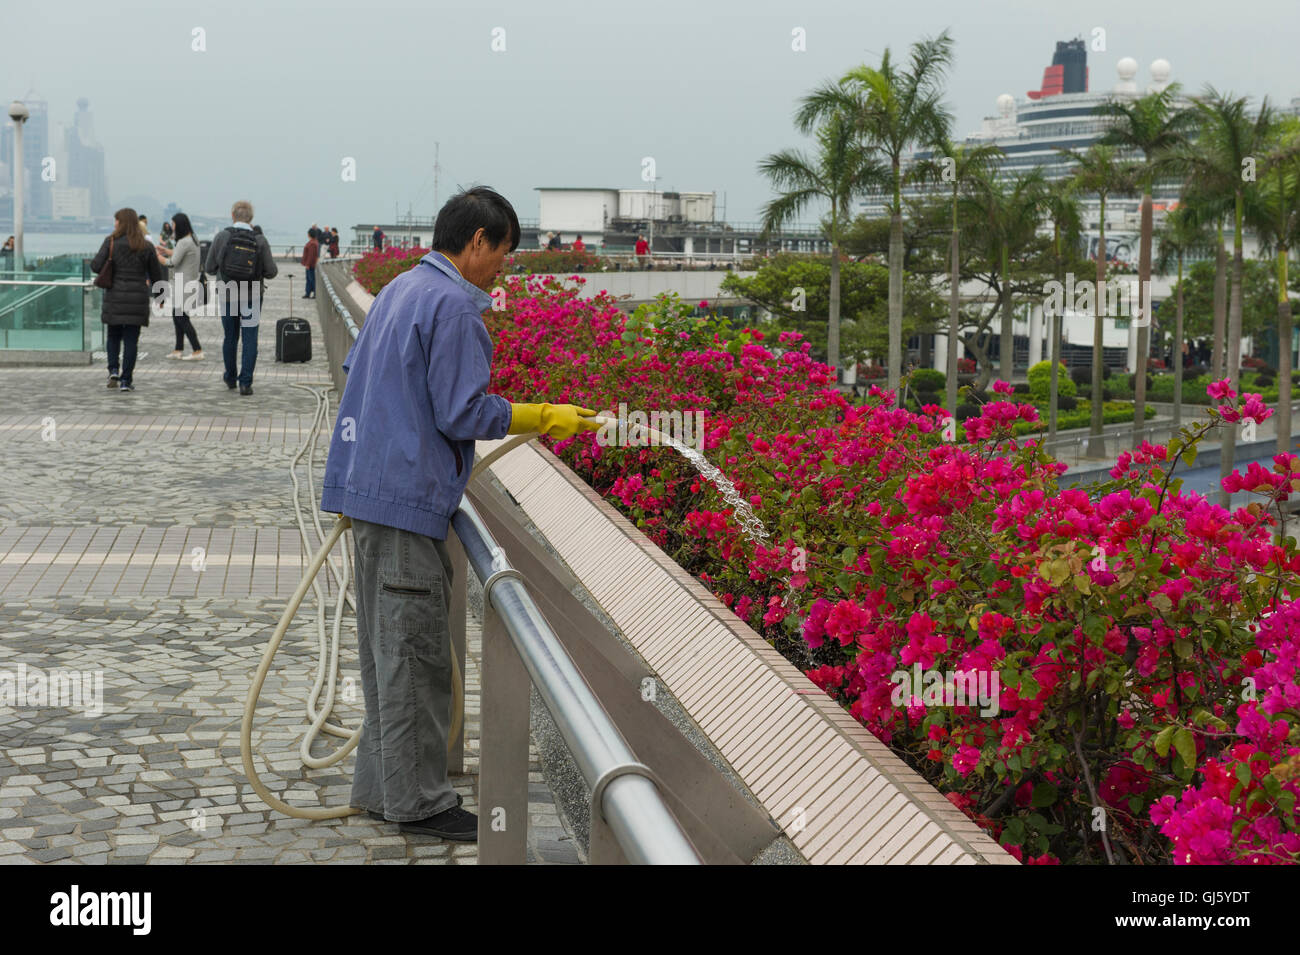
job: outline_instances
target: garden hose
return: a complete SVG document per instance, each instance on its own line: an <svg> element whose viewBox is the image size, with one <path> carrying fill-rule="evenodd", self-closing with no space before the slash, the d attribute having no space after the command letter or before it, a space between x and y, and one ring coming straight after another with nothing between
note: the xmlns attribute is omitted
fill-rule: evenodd
<svg viewBox="0 0 1300 955"><path fill-rule="evenodd" d="M291 806L273 794L262 781L253 762L252 728L257 702L276 653L308 590L316 591L319 662L317 676L307 701L307 713L310 724L300 746L300 759L306 768L321 769L335 764L350 754L360 740L361 727L351 731L328 721L334 705L344 604L354 603L348 594L349 565L345 532L351 525L350 518L340 515L327 536L317 513L313 508L313 520L320 543L294 594L290 598L264 651L247 696L241 726L241 756L243 769L255 793L271 808L293 817L322 820L346 817L363 811L347 806L308 808ZM310 495L314 498L314 483L311 478L317 437L328 411L328 392L297 383L293 386L309 391L317 397L317 408L309 436L291 461L290 474L294 487L295 514L305 547L309 547L308 535L302 515L296 466L304 454L308 455L307 468ZM464 688L454 645L451 651L452 695L452 724L448 738L449 751L462 734L464 722ZM327 563L337 586L332 632L327 648L324 615L324 595L316 576ZM469 480L473 480L500 458L540 435L532 433L515 436L480 459L472 468ZM310 754L312 744L321 731L347 740L329 756L318 758ZM633 422L629 425L670 444L670 440L659 431ZM330 557L333 549L342 540L344 550L341 570ZM616 422L604 415L590 419L603 426ZM317 705L322 688L326 693L323 705Z"/></svg>

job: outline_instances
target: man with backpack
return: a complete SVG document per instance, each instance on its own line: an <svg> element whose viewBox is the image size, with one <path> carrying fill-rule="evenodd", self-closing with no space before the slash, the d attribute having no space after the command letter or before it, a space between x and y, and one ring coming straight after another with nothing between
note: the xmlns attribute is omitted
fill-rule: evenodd
<svg viewBox="0 0 1300 955"><path fill-rule="evenodd" d="M263 279L275 278L278 272L268 240L252 228L253 208L249 202L241 200L234 203L231 210L232 226L216 233L203 265L206 271L219 277L215 287L224 331L223 352L224 366L223 380L231 391L238 385L241 396L252 396L252 379L256 363ZM236 378L236 354L242 338L243 350L242 362Z"/></svg>

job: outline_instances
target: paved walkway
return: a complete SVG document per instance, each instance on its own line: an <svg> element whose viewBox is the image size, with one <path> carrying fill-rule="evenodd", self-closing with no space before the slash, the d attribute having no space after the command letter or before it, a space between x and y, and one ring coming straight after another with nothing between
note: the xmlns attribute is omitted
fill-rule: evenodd
<svg viewBox="0 0 1300 955"><path fill-rule="evenodd" d="M272 813L250 789L239 764L239 729L249 679L307 560L292 508L289 464L312 424L315 400L292 382L329 387L323 343L316 328L312 363L288 366L273 362L274 319L289 314L288 283L282 278L269 283L252 396L242 397L221 383L221 322L212 316L195 321L207 358L198 364L165 359L173 344L169 319L155 320L142 333L133 394L107 390L104 362L81 368L7 368L0 377L0 456L6 464L0 503L0 862L365 862L474 863L476 847L412 835L364 816L316 823ZM297 756L316 659L314 607L308 597L281 649L264 688L255 738L263 780L289 804L312 805L346 803L353 760L329 770L305 771ZM578 851L558 816L534 750L530 778L530 860L537 862L578 862ZM470 621L466 687L466 775L454 780L467 808L476 810L479 631ZM357 681L355 637L346 630L340 670ZM358 700L338 702L335 719L354 727L362 715ZM25 681L27 706L13 707L2 695ZM316 449L315 474L323 472L328 429ZM316 326L314 302L292 302ZM34 688L45 678L50 691L44 702ZM315 506L303 487L304 509Z"/></svg>

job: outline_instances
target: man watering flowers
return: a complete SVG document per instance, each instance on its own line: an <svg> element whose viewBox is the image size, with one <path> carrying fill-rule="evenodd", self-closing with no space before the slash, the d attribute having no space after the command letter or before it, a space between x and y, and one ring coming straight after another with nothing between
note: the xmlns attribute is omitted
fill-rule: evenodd
<svg viewBox="0 0 1300 955"><path fill-rule="evenodd" d="M481 316L493 303L488 290L521 237L518 219L509 201L488 187L473 187L452 197L437 215L431 252L381 290L342 367L349 376L339 405L323 485L321 510L349 516L353 527L359 651L365 710L350 803L375 818L400 823L404 830L463 841L476 841L478 817L464 810L447 777L447 746L452 704L450 642L447 607L452 565L444 542L473 466L475 441L535 431L559 438L598 428L590 410L567 404L517 404L488 393L493 346Z"/></svg>

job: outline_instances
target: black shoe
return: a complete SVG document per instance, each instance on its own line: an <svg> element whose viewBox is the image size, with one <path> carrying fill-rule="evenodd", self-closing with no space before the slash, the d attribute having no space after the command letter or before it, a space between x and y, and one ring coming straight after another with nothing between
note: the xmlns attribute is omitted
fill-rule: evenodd
<svg viewBox="0 0 1300 955"><path fill-rule="evenodd" d="M118 386L120 380L117 374L110 373L108 379L107 388L112 389Z"/></svg>
<svg viewBox="0 0 1300 955"><path fill-rule="evenodd" d="M242 384L239 388L239 392L241 396L250 396L254 393L250 385L246 386Z"/></svg>
<svg viewBox="0 0 1300 955"><path fill-rule="evenodd" d="M124 380L119 382L119 390L122 392L127 392L134 391L133 383Z"/></svg>
<svg viewBox="0 0 1300 955"><path fill-rule="evenodd" d="M462 797L458 795L456 805L434 816L422 820L400 823L401 831L433 836L452 841L469 842L477 842L478 816L461 808Z"/></svg>
<svg viewBox="0 0 1300 955"><path fill-rule="evenodd" d="M223 380L229 390L234 390L237 386L237 382L232 380L226 379L223 376Z"/></svg>

